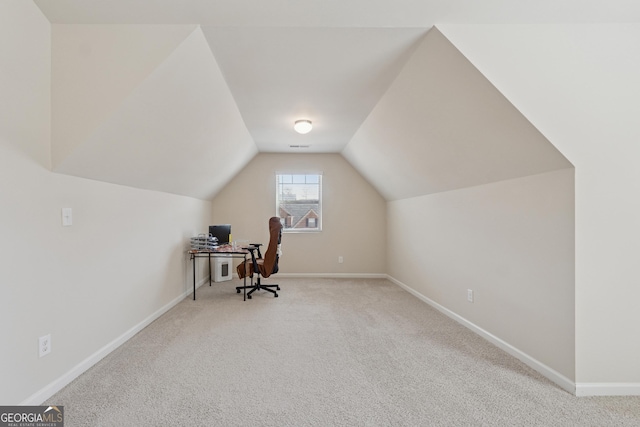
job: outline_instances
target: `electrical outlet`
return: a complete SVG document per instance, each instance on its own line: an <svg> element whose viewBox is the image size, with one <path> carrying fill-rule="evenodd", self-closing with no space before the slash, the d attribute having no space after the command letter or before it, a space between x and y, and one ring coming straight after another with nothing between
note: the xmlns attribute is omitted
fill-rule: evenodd
<svg viewBox="0 0 640 427"><path fill-rule="evenodd" d="M51 336L52 335L48 334L39 338L39 357L43 357L51 352Z"/></svg>
<svg viewBox="0 0 640 427"><path fill-rule="evenodd" d="M474 301L473 290L469 289L467 291L467 296L468 302L472 302Z"/></svg>
<svg viewBox="0 0 640 427"><path fill-rule="evenodd" d="M344 261L343 256L339 256L338 259L338 263L343 263Z"/></svg>

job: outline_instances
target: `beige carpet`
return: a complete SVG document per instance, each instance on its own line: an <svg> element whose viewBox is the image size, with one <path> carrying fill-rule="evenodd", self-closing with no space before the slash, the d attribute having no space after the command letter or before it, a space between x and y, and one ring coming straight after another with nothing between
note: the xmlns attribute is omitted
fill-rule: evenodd
<svg viewBox="0 0 640 427"><path fill-rule="evenodd" d="M512 357L386 280L293 279L273 277L268 281L280 283L279 299L263 291L244 303L235 290L236 281L199 287L196 301L186 299L46 402L65 406L66 427L83 426L640 426L640 397L575 398Z"/></svg>

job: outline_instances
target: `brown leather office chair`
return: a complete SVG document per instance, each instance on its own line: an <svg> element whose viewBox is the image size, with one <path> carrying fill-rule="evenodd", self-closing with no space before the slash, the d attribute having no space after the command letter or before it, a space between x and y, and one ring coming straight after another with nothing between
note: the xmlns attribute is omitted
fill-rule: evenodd
<svg viewBox="0 0 640 427"><path fill-rule="evenodd" d="M278 297L276 290L280 290L279 285L275 284L261 284L261 278L267 278L278 272L279 250L279 246L281 242L281 237L282 225L279 217L273 217L269 219L270 240L263 259L260 249L261 244L250 244L247 248L250 252L251 256L251 260L237 266L238 277L243 278L246 276L251 277L251 285L235 287L239 294L243 289L250 289L246 298L251 299L254 292L261 289L273 293L274 297ZM254 272L258 275L254 284L253 277Z"/></svg>

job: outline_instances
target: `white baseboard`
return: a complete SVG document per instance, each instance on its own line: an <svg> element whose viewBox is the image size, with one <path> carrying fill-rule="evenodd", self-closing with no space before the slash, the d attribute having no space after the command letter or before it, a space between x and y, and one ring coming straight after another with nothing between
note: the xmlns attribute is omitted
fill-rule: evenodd
<svg viewBox="0 0 640 427"><path fill-rule="evenodd" d="M269 278L270 279L277 280L277 277L288 278L334 278L357 279L385 279L388 277L386 274L370 273L278 273ZM237 273L233 273L233 278L238 279Z"/></svg>
<svg viewBox="0 0 640 427"><path fill-rule="evenodd" d="M25 406L36 406L41 404L74 380L109 354L127 341L143 329L187 297L193 293L193 289L186 291L150 315L142 321L111 342L106 345L84 360L66 373L23 401L20 405ZM210 279L206 278L201 280L196 286L199 287Z"/></svg>
<svg viewBox="0 0 640 427"><path fill-rule="evenodd" d="M576 383L576 396L640 396L640 383Z"/></svg>
<svg viewBox="0 0 640 427"><path fill-rule="evenodd" d="M566 377L474 324L430 299L390 276L385 274L329 273L279 273L277 276L295 278L366 278L381 279L386 278L444 314L486 339L532 368L567 391L578 396L640 396L640 383L575 383ZM41 404L135 335L151 323L176 305L185 298L193 293L192 287L117 338L81 362L75 367L19 404L27 407ZM198 288L208 281L208 277L201 280L195 287Z"/></svg>
<svg viewBox="0 0 640 427"><path fill-rule="evenodd" d="M274 275L274 281L276 277L291 278L335 278L358 279L385 279L388 277L386 274L366 273L277 273L277 275Z"/></svg>
<svg viewBox="0 0 640 427"><path fill-rule="evenodd" d="M518 359L550 380L565 390L572 394L576 394L576 385L573 381L546 365L478 326L434 301L421 294L403 283L392 277L387 275L388 280L396 284L442 313L476 333L485 339Z"/></svg>

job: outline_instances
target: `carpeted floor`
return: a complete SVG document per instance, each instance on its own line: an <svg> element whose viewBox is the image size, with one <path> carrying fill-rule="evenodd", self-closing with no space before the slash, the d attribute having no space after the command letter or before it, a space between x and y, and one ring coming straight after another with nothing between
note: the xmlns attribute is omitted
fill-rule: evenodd
<svg viewBox="0 0 640 427"><path fill-rule="evenodd" d="M272 277L281 285L278 299L263 291L244 303L235 291L236 281L199 287L196 301L187 298L51 398L46 404L65 405L65 427L86 426L640 426L640 397L616 397L578 398L569 394L522 363L386 280L302 279Z"/></svg>

